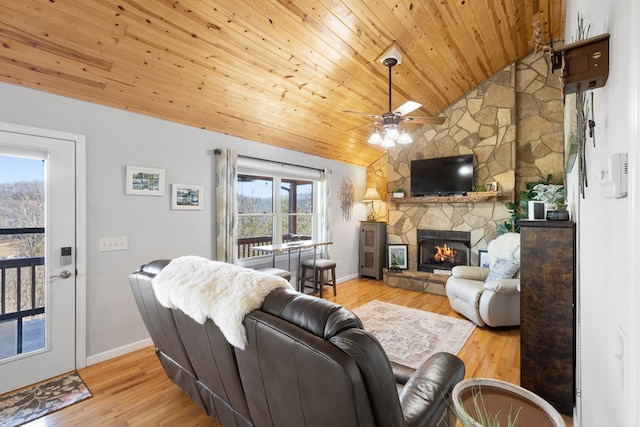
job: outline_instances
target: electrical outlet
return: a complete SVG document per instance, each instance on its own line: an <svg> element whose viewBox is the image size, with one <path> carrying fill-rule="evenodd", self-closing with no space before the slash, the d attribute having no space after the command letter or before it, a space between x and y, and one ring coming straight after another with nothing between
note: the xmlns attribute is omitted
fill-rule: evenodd
<svg viewBox="0 0 640 427"><path fill-rule="evenodd" d="M128 239L125 235L124 237L99 238L99 252L127 250L128 248Z"/></svg>

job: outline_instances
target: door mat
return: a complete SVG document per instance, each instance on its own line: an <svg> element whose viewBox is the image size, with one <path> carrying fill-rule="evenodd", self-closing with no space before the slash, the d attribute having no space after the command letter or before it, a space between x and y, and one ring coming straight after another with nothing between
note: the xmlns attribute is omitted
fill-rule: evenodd
<svg viewBox="0 0 640 427"><path fill-rule="evenodd" d="M374 336L380 343L390 360L410 367L417 368L432 355L438 352L446 352L456 355L461 349L475 328L475 324L469 321L398 305L375 300L353 310L363 323L364 330Z"/></svg>
<svg viewBox="0 0 640 427"><path fill-rule="evenodd" d="M0 400L0 427L15 427L41 417L90 397L91 393L76 371L34 385L1 395Z"/></svg>

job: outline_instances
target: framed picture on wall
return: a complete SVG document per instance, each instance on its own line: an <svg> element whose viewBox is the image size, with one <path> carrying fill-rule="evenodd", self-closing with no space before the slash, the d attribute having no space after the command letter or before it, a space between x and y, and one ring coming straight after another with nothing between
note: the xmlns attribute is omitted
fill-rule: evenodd
<svg viewBox="0 0 640 427"><path fill-rule="evenodd" d="M165 170L161 169L135 166L127 165L125 168L125 194L130 195L161 196L165 196Z"/></svg>
<svg viewBox="0 0 640 427"><path fill-rule="evenodd" d="M489 253L485 250L479 250L479 265L480 267L489 268L490 262Z"/></svg>
<svg viewBox="0 0 640 427"><path fill-rule="evenodd" d="M199 185L183 184L172 184L171 199L171 210L201 210L203 201L203 186Z"/></svg>
<svg viewBox="0 0 640 427"><path fill-rule="evenodd" d="M408 269L408 244L389 244L388 247L388 267L395 269L401 269L405 270Z"/></svg>

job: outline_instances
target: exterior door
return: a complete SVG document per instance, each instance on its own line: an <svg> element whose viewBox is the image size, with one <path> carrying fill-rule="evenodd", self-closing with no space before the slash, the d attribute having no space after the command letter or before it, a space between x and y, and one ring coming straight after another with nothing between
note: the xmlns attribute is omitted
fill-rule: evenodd
<svg viewBox="0 0 640 427"><path fill-rule="evenodd" d="M0 393L8 391L46 379L76 369L76 182L75 171L76 141L39 136L4 130L0 125L0 155L4 159L34 159L42 165L41 220L28 222L13 235L7 230L6 219L13 214L0 210L0 237L5 248L5 256L0 251L0 268L3 291L0 296L6 299L0 309L0 339L4 338L4 342L15 342L16 351L4 354L0 362ZM6 254L11 243L7 237L30 237L37 242L39 238L29 235L41 233L45 238L38 243L42 246L39 252L29 252L21 248L18 253ZM16 206L22 207L36 204L39 196L21 194L22 199ZM0 184L10 178L10 167L0 168ZM15 188L4 186L5 198L17 193ZM36 343L28 342L25 336L29 332ZM15 299L11 302L6 300L12 291Z"/></svg>

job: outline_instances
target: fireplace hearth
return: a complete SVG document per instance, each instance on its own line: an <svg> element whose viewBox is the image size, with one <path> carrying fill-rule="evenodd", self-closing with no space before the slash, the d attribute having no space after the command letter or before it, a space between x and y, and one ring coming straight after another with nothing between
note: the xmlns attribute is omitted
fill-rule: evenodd
<svg viewBox="0 0 640 427"><path fill-rule="evenodd" d="M470 265L470 252L471 246L470 241L471 233L463 231L431 230L419 229L417 238L418 246L418 271L445 274L450 274L450 270L457 265Z"/></svg>

